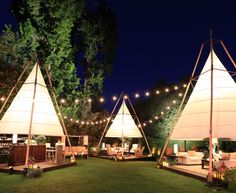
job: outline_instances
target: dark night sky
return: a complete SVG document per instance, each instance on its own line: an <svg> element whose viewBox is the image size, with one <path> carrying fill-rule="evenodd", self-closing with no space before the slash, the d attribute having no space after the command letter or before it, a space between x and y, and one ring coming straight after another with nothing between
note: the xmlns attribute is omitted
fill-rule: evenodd
<svg viewBox="0 0 236 193"><path fill-rule="evenodd" d="M139 0L108 0L109 4L116 13L118 24L118 42L116 56L112 75L105 80L104 92L106 97L110 97L114 94L118 95L122 91L126 92L130 94L137 91L142 92L153 87L158 80L163 79L173 83L177 83L185 76L191 73L200 48L201 43L209 40L209 32L212 27L213 31L213 37L217 39L222 39L225 43L232 56L236 59L236 12L235 13L236 3L232 0L225 1L217 0L193 0L189 1L147 0L143 1ZM10 0L1 0L0 13L0 31L6 23L14 23L14 17L9 15L9 10ZM209 47L204 51L208 54Z"/></svg>
<svg viewBox="0 0 236 193"><path fill-rule="evenodd" d="M222 39L225 43L232 56L236 59L236 13L235 11L236 5L235 1L221 1L203 0L189 1L147 0L143 1L131 0L126 1L124 0L109 0L110 5L116 12L118 23L118 43L116 59L114 63L114 70L112 75L105 83L105 87L104 91L108 93L114 93L122 90L132 92L138 91L142 92L154 86L157 80L163 79L174 83L179 82L181 78L192 72L201 44L209 39L209 32L212 27L213 31L213 38ZM205 51L208 55L209 47Z"/></svg>

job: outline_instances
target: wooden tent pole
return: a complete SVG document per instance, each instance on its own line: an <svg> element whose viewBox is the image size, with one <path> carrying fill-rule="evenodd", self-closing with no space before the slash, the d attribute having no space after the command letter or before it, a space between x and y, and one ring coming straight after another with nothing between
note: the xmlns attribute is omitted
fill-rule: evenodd
<svg viewBox="0 0 236 193"><path fill-rule="evenodd" d="M212 34L212 30L210 30L210 48L211 64L211 74L210 91L210 121L209 138L209 165L208 182L211 183L212 183L213 179L212 178L212 169L213 165L212 162L213 158L212 153L212 138L213 122L213 49Z"/></svg>
<svg viewBox="0 0 236 193"><path fill-rule="evenodd" d="M28 167L29 163L29 157L30 145L30 141L32 136L31 132L32 134L32 128L33 118L34 110L35 98L36 94L37 82L38 70L39 66L37 62L36 63L36 71L35 75L34 88L33 97L31 111L30 121L29 130L27 145L26 154L25 162L25 166Z"/></svg>
<svg viewBox="0 0 236 193"><path fill-rule="evenodd" d="M109 119L106 124L103 132L101 137L97 146L98 149L101 144L101 142L105 134L107 128L110 122L116 108L120 100L123 95L123 92L122 92L117 101L115 105L109 118Z"/></svg>
<svg viewBox="0 0 236 193"><path fill-rule="evenodd" d="M151 151L150 147L144 132L141 124L138 117L136 112L129 98L128 99L128 100L133 111L137 119L139 126L140 124L140 129L143 136L147 145L149 152L149 154L152 154Z"/></svg>
<svg viewBox="0 0 236 193"><path fill-rule="evenodd" d="M236 64L232 57L231 56L223 42L223 41L220 40L220 42L226 53L233 64L236 69Z"/></svg>
<svg viewBox="0 0 236 193"><path fill-rule="evenodd" d="M59 117L64 131L67 139L68 141L69 146L72 153L73 160L75 160L74 152L73 151L69 137L64 121L62 117L62 115L57 101L56 96L53 85L52 86L52 82L51 77L49 73L48 68L46 68L46 72L48 77L49 82L52 92L53 97L55 102Z"/></svg>
<svg viewBox="0 0 236 193"><path fill-rule="evenodd" d="M12 94L12 93L15 89L17 84L18 84L22 77L25 73L29 66L32 61L28 61L28 62L23 70L21 74L17 80L17 81L11 90L6 99L4 102L4 103L0 110L0 116L2 112L5 107L5 106L7 103L9 99Z"/></svg>
<svg viewBox="0 0 236 193"><path fill-rule="evenodd" d="M123 96L122 107L122 159L124 156L124 107L125 99Z"/></svg>
<svg viewBox="0 0 236 193"><path fill-rule="evenodd" d="M187 86L183 97L181 103L175 116L174 115L174 119L170 128L170 130L165 143L161 154L159 159L157 165L160 165L161 163L162 158L164 155L164 153L170 140L171 135L174 129L174 126L177 119L178 118L182 108L184 102L186 97L191 84L192 80L194 77L195 72L198 65L199 60L204 46L204 44L202 44L196 61L193 71Z"/></svg>

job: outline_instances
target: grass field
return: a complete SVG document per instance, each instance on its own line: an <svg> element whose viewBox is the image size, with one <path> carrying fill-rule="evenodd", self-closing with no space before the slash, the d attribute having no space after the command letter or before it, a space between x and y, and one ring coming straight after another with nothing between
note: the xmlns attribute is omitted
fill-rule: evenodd
<svg viewBox="0 0 236 193"><path fill-rule="evenodd" d="M42 177L33 179L26 178L21 175L12 175L0 173L0 192L3 193L14 192L21 193L25 193L29 192L36 193L42 192L43 193L49 192L54 193L65 193L69 192L84 193L206 193L215 192L215 190L206 186L206 183L184 176L155 168L155 162L146 162L142 161L138 162L117 162L93 158L89 158L88 160L78 160L78 165L76 166L57 170L44 173ZM222 193L227 191L221 191Z"/></svg>

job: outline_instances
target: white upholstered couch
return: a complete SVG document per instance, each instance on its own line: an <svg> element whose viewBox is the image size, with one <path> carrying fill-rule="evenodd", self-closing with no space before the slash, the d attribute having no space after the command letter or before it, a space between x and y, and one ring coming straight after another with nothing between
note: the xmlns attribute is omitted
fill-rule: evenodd
<svg viewBox="0 0 236 193"><path fill-rule="evenodd" d="M179 152L176 154L177 158L177 163L180 164L188 165L197 164L201 164L201 161L204 155L203 152L189 151L187 152Z"/></svg>
<svg viewBox="0 0 236 193"><path fill-rule="evenodd" d="M214 166L217 168L223 165L221 164L224 164L227 168L231 169L229 168L235 168L236 166L236 152L231 152L233 153L221 153L219 156L220 159L214 161Z"/></svg>

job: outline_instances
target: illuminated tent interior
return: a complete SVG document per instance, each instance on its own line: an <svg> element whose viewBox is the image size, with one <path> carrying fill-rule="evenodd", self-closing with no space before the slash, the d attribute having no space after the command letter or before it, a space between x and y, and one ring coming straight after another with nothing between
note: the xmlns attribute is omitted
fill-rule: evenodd
<svg viewBox="0 0 236 193"><path fill-rule="evenodd" d="M129 111L125 102L125 100L123 100L122 104L116 116L108 130L105 136L106 137L116 137L118 138L124 136L122 137L133 138L142 138L142 135L139 129L135 123Z"/></svg>
<svg viewBox="0 0 236 193"><path fill-rule="evenodd" d="M53 103L50 96L44 80L39 66L35 64L35 65L28 77L19 91L15 97L13 101L5 113L0 122L0 134L21 134L28 135L29 133L30 122L32 107L33 97L35 82L37 82L36 87L35 92L36 90L35 96L33 113L31 134L34 135L59 136L64 136L63 129L59 121L58 116L54 108ZM36 71L37 73L37 81L36 80Z"/></svg>
<svg viewBox="0 0 236 193"><path fill-rule="evenodd" d="M182 112L175 125L172 133L170 139L175 140L201 140L209 137L210 120L211 82L211 59L210 54L203 68L189 99ZM224 66L213 51L213 105L212 134L212 138L227 138L236 139L236 124L235 120L236 114L236 86L235 82Z"/></svg>
<svg viewBox="0 0 236 193"><path fill-rule="evenodd" d="M141 125L139 121L135 111L129 99L121 95L121 96L117 102L112 112L108 122L100 139L98 146L99 147L104 136L110 138L122 138L122 155L123 157L124 139L125 138L140 138L144 137L146 143L150 154L151 154L151 151L148 143L144 133L141 126L140 129L136 124L126 104L127 99L129 103L132 108L132 110L137 119L138 123ZM123 100L120 108L113 121L111 118L113 115L113 113L117 106L121 97L123 98ZM112 122L108 128L110 121L112 121Z"/></svg>

